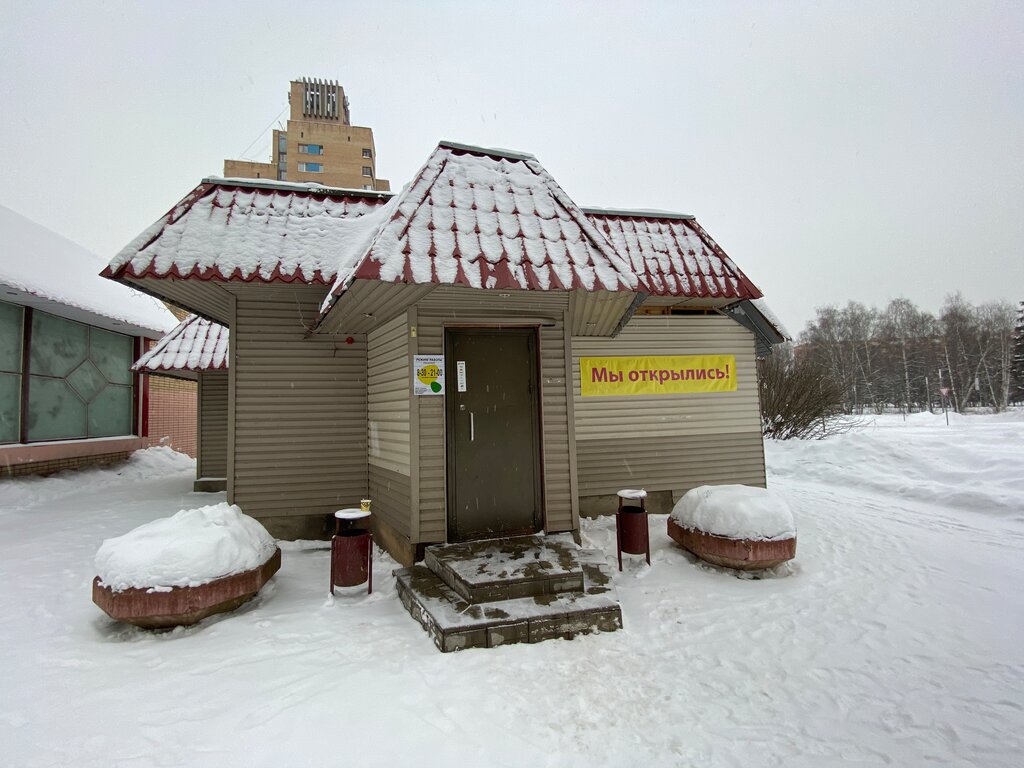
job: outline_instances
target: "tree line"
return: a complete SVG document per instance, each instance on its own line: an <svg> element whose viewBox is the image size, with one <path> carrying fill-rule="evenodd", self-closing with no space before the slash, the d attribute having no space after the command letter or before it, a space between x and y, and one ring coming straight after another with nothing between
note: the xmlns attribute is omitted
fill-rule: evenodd
<svg viewBox="0 0 1024 768"><path fill-rule="evenodd" d="M899 406L909 411L929 409L946 404L957 412L976 405L1001 410L1024 397L1024 301L1019 310L1004 300L973 305L958 292L947 297L937 316L922 310L906 298L893 299L883 310L852 301L841 307L833 305L817 308L815 317L800 334L793 358L794 363L815 371L823 388L827 382L839 400L834 407L848 414Z"/></svg>

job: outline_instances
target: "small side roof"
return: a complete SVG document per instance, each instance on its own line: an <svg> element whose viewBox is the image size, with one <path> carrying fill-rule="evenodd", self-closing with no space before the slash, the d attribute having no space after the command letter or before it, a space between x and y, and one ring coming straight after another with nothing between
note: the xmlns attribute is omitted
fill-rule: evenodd
<svg viewBox="0 0 1024 768"><path fill-rule="evenodd" d="M99 277L105 263L102 258L74 242L4 206L0 206L0 300L33 307L73 320L128 334L156 338L174 327L177 321L174 316L160 301L124 285L120 285Z"/></svg>
<svg viewBox="0 0 1024 768"><path fill-rule="evenodd" d="M641 282L651 295L745 300L762 297L760 291L697 222L693 216L658 211L587 208L585 212L604 233L618 251L627 255Z"/></svg>
<svg viewBox="0 0 1024 768"><path fill-rule="evenodd" d="M252 180L208 178L119 252L104 271L104 276L117 278L148 277L332 284L345 253L356 251L375 232L381 222L381 216L391 193L336 189L317 185Z"/></svg>
<svg viewBox="0 0 1024 768"><path fill-rule="evenodd" d="M132 369L142 373L169 374L193 378L196 373L214 370L228 370L229 329L207 319L194 315L189 315L136 361Z"/></svg>

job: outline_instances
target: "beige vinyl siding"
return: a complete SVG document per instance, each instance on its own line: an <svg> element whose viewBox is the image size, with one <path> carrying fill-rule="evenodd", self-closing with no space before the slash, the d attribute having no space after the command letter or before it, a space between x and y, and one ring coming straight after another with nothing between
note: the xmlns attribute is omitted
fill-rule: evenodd
<svg viewBox="0 0 1024 768"><path fill-rule="evenodd" d="M227 468L228 390L228 371L214 371L200 374L198 389L199 406L198 419L198 437L197 476L201 478L226 478Z"/></svg>
<svg viewBox="0 0 1024 768"><path fill-rule="evenodd" d="M716 435L684 435L658 439L656 446L643 437L616 441L590 441L578 444L578 477L582 496L613 494L623 488L642 487L649 491L672 491L677 497L690 488L706 484L729 484L736 483L765 487L765 479L762 439L759 432Z"/></svg>
<svg viewBox="0 0 1024 768"><path fill-rule="evenodd" d="M541 331L540 345L541 363L540 377L543 426L543 487L545 528L549 531L572 530L579 526L570 450L568 415L564 324L569 295L561 292L512 291L508 292L480 291L455 287L439 287L417 304L417 354L443 354L445 324L484 325L498 322L549 323ZM419 542L446 541L445 454L445 414L443 397L417 397L419 420Z"/></svg>
<svg viewBox="0 0 1024 768"><path fill-rule="evenodd" d="M409 334L407 317L404 313L367 334L367 430L369 490L374 512L405 538L411 534L410 464L410 391Z"/></svg>
<svg viewBox="0 0 1024 768"><path fill-rule="evenodd" d="M411 534L411 520L410 477L371 464L368 468L369 497L372 501L372 508L374 516L387 523L391 528L405 539L409 539Z"/></svg>
<svg viewBox="0 0 1024 768"><path fill-rule="evenodd" d="M577 497L574 491L575 481L570 460L569 411L566 375L566 355L563 325L562 321L553 327L542 327L540 334L540 382L542 390L543 462L545 529L549 532L571 531L578 527Z"/></svg>
<svg viewBox="0 0 1024 768"><path fill-rule="evenodd" d="M306 330L316 318L324 287L293 284L285 287L236 283L230 287L236 294L236 323L231 332L232 359L230 372L234 394L232 500L249 514L259 517L326 515L343 506L352 506L367 494L366 419L366 342L357 335L349 345L344 337L307 334Z"/></svg>
<svg viewBox="0 0 1024 768"><path fill-rule="evenodd" d="M367 334L367 387L368 451L369 463L408 476L410 472L410 456L409 403L411 386L408 353L408 332L406 315L404 313Z"/></svg>
<svg viewBox="0 0 1024 768"><path fill-rule="evenodd" d="M445 495L446 483L445 420L444 398L435 396L419 396L416 403L419 417L418 441L419 449L419 542L443 542L447 540L446 499ZM423 307L417 307L417 354L443 354L443 326L436 314L436 307L423 317Z"/></svg>
<svg viewBox="0 0 1024 768"><path fill-rule="evenodd" d="M756 374L754 335L732 320L719 315L637 315L612 339L572 338L576 449L580 497L610 493L624 487L642 486L649 490L684 490L703 483L743 483L763 486L765 481ZM737 390L733 392L616 397L580 397L579 357L698 354L730 354L736 357Z"/></svg>
<svg viewBox="0 0 1024 768"><path fill-rule="evenodd" d="M146 292L203 315L225 326L230 326L232 317L232 297L223 284L204 280L184 280L173 278L143 278L126 280L132 285Z"/></svg>

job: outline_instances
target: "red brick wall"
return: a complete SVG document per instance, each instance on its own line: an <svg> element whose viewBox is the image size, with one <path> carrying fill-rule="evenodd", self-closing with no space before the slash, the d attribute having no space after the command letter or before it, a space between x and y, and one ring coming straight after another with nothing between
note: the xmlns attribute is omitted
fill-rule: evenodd
<svg viewBox="0 0 1024 768"><path fill-rule="evenodd" d="M175 450L185 453L192 457L196 457L197 429L197 386L195 382L162 376L150 376L148 380L149 388L149 446L167 445Z"/></svg>

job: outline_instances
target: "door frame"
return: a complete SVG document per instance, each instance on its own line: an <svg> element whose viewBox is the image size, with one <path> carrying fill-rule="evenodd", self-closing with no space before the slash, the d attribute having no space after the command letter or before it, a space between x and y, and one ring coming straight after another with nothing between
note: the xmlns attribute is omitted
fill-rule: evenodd
<svg viewBox="0 0 1024 768"><path fill-rule="evenodd" d="M448 375L449 361L454 372L455 361L451 352L450 331L469 333L477 332L492 333L507 330L515 331L530 330L534 348L530 374L534 384L533 413L535 448L535 510L532 528L501 533L495 539L519 535L527 535L543 531L546 524L545 478L544 473L545 461L543 437L543 395L541 373L541 323L517 323L445 322L443 326L442 346L444 353L446 384L444 399L444 426L445 458L444 485L446 541L451 542L481 540L488 537L457 537L454 515L454 474L456 470L454 459L453 422L455 415L455 397L450 397L448 387L457 387L457 377Z"/></svg>

